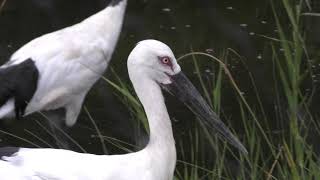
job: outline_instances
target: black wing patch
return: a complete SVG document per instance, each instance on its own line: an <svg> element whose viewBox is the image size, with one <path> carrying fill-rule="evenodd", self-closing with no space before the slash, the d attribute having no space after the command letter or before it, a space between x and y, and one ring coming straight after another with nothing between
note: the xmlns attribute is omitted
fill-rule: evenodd
<svg viewBox="0 0 320 180"><path fill-rule="evenodd" d="M13 155L18 152L19 152L20 148L16 147L2 147L4 148L0 148L0 158L2 161L4 156L9 157Z"/></svg>
<svg viewBox="0 0 320 180"><path fill-rule="evenodd" d="M33 96L37 88L38 80L39 76L39 72L33 60L28 58L27 60L19 64L10 66L6 68L0 70L0 106L4 105L10 98L14 98L15 102L15 110L16 118L19 119L22 117L25 112L26 106Z"/></svg>

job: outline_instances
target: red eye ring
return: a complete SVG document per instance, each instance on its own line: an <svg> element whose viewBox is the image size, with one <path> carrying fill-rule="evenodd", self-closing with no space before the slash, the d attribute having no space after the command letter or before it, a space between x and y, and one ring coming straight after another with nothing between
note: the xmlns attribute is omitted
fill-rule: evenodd
<svg viewBox="0 0 320 180"><path fill-rule="evenodd" d="M168 64L170 60L168 59L170 58L165 57L163 58L162 59L162 63L167 64Z"/></svg>
<svg viewBox="0 0 320 180"><path fill-rule="evenodd" d="M171 59L169 57L165 56L166 57L159 57L159 61L160 60L162 64L170 66L172 66Z"/></svg>

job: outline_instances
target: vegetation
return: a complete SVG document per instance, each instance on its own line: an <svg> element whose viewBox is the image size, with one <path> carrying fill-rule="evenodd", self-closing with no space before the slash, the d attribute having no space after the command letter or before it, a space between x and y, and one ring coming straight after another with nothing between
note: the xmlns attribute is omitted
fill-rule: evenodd
<svg viewBox="0 0 320 180"><path fill-rule="evenodd" d="M207 53L193 52L180 58L180 64L186 60L192 60L203 94L207 100L217 112L221 112L221 105L223 85L229 82L234 90L238 105L238 109L240 113L243 132L237 135L249 150L249 155L236 154L229 146L218 141L216 137L212 136L206 128L200 125L190 130L189 135L190 139L185 143L192 145L178 144L179 159L177 165L175 178L181 180L222 179L316 179L320 176L320 169L317 153L314 149L313 144L309 142L309 136L319 137L320 133L317 121L309 108L313 96L306 93L303 88L307 85L312 87L314 92L316 88L312 82L314 77L312 66L309 61L309 49L306 45L302 19L302 10L305 6L305 1L301 1L297 4L288 0L282 0L280 5L285 11L279 12L272 1L273 13L277 28L278 37L261 36L265 41L271 53L273 68L271 75L274 80L274 110L272 115L267 114L264 103L261 99L255 80L250 71L247 72L255 93L250 97L255 97L257 104L249 103L233 77L227 64L231 56L235 56L242 62L246 61L232 49L227 49L217 58ZM121 92L127 105L137 120L141 120L147 130L146 120L141 106L124 83L118 79L119 86L107 80L105 80ZM200 56L205 56L208 61L216 66L215 75L210 79L211 83L206 83L201 74L202 70L198 62ZM278 121L280 131L272 131L269 122ZM209 88L208 84L215 85ZM213 157L214 161L208 162ZM281 48L281 52L276 50Z"/></svg>
<svg viewBox="0 0 320 180"><path fill-rule="evenodd" d="M210 133L209 129L198 124L187 132L189 138L186 142L181 140L177 145L178 155L177 168L175 174L175 180L234 179L243 180L252 179L288 179L299 180L318 179L320 175L320 169L318 157L318 153L312 140L320 137L319 117L312 111L311 106L313 96L316 91L315 78L313 70L313 64L316 60L310 61L313 49L307 45L303 19L304 16L319 16L319 14L311 13L303 13L303 9L310 7L308 0L295 1L281 0L279 1L271 1L274 19L278 33L277 37L271 37L264 35L256 35L264 40L268 51L261 57L272 57L265 60L272 64L272 71L266 76L272 76L273 82L273 108L267 107L268 103L264 101L260 94L259 88L252 73L246 67L246 60L233 49L227 49L216 57L210 54L199 52L192 52L179 58L179 62L183 66L188 63L192 65L196 75L203 95L221 117L230 127L234 127L235 122L231 122L229 117L223 113L222 102L224 98L223 93L224 88L233 88L235 103L233 111L239 111L239 121L233 131L248 149L249 155L240 154L227 144L220 141ZM125 82L113 71L113 81L103 78L106 82L114 88L124 104L128 107L134 119L148 132L148 124L142 107L132 90L131 84ZM247 71L250 86L253 93L248 95L241 92L241 83L236 80L228 63L232 58L236 58ZM127 152L131 152L134 146L113 138L103 136L88 110L85 109L101 141L104 152L106 152L105 141ZM202 65L204 59L206 64L212 64L212 70L215 76L202 77L203 70ZM22 139L13 134L8 135ZM266 112L271 108L273 112ZM28 141L27 143L38 145ZM8 133L0 130L1 133ZM39 137L41 141L46 142ZM0 10L2 6L0 2Z"/></svg>

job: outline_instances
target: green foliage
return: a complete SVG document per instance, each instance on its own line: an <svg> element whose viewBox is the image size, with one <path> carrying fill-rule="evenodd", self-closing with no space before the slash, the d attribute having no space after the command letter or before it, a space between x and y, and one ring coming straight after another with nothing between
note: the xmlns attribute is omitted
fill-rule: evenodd
<svg viewBox="0 0 320 180"><path fill-rule="evenodd" d="M308 61L309 57L308 48L304 40L305 36L302 26L302 16L320 16L315 13L302 13L302 8L307 1L298 1L281 0L271 2L274 18L278 32L278 37L269 37L265 35L257 35L263 38L270 49L273 66L273 72L268 75L273 75L275 92L274 97L274 106L283 108L275 109L276 121L283 125L281 132L272 132L269 122L273 120L265 112L263 99L259 94L259 89L256 85L254 77L247 68L247 72L254 94L249 95L256 98L256 103L249 102L240 90L239 83L233 77L227 65L232 56L236 56L241 62L246 62L238 53L231 49L227 49L217 57L201 52L192 52L179 58L179 62L188 62L192 64L200 85L198 89L202 91L203 95L223 120L228 122L229 117L224 115L222 103L224 97L223 88L233 88L237 102L241 130L237 128L233 131L244 144L248 151L248 155L239 154L227 144L219 141L217 137L213 136L208 129L200 124L193 129L188 130L188 142L181 141L177 145L178 156L177 167L175 174L175 180L234 179L242 180L253 179L288 179L299 180L318 179L320 175L320 168L317 155L312 146L307 139L311 125L316 131L316 136L320 136L320 132L315 119L307 106L312 96L303 95L302 84L306 82L312 81L312 70ZM143 129L148 131L148 123L142 106L131 88L131 84L123 81L112 71L114 76L113 81L103 77L108 84L115 89L120 98L129 110L135 123L141 124ZM104 151L106 151L104 140L121 149L131 153L134 146L114 138L103 136L87 109L85 109L100 139ZM207 64L211 63L214 74L209 80L203 78L200 58L205 58ZM9 133L0 131L2 133L10 135L36 146L34 143ZM284 12L277 11L280 6ZM275 49L283 49L280 53ZM301 112L306 115L301 116ZM43 140L37 137L41 142Z"/></svg>
<svg viewBox="0 0 320 180"><path fill-rule="evenodd" d="M239 134L234 131L245 145L249 152L247 156L235 153L227 144L219 142L217 138L211 135L207 129L201 125L189 131L188 147L182 141L177 147L179 152L175 180L227 179L317 179L320 175L319 166L316 155L311 144L307 142L308 131L304 122L308 120L312 124L317 124L308 109L307 102L309 97L305 96L301 90L302 83L312 78L312 71L307 61L308 55L301 19L303 2L296 4L292 1L282 0L276 4L283 8L287 17L281 19L272 0L273 13L278 31L278 37L270 37L262 35L272 52L272 61L274 65L274 70L272 75L275 80L274 87L277 91L275 95L275 106L281 107L279 98L285 99L285 109L278 108L275 113L279 115L277 120L289 128L277 134L271 133L269 125L270 118L265 114L264 103L261 99L252 74L248 71L252 86L259 106L255 106L247 101L236 82L226 64L231 54L236 55L240 60L245 61L232 48L225 51L217 58L209 54L198 52L192 52L178 59L191 59L201 87L203 95L217 112L222 111L221 101L223 97L222 88L228 81L235 92L238 102L243 134ZM143 119L143 123L147 123L141 106L123 83L118 86L109 82L125 96L125 101L137 120ZM198 60L200 56L207 57L208 62L213 62L215 75L211 80L214 87L209 87L201 75L202 70ZM302 108L310 118L301 120L298 113ZM236 161L236 168L231 168L229 161ZM292 29L284 28L289 20ZM208 155L208 145L213 155ZM214 162L207 162L213 156ZM284 49L280 54L276 49ZM147 129L147 125L143 126ZM183 149L187 147L191 149Z"/></svg>

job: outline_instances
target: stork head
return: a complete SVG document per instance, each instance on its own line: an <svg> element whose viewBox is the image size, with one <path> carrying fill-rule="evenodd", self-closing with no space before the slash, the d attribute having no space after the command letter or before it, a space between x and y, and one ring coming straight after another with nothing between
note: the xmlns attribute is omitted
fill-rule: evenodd
<svg viewBox="0 0 320 180"><path fill-rule="evenodd" d="M243 153L247 153L246 149L224 124L220 119L217 114L213 111L193 85L183 73L171 49L165 44L156 40L145 40L140 42L139 42L130 54L128 60L128 69L130 78L140 79L144 76L150 78L161 86L165 90L176 97L186 105L194 113L198 116L202 123L210 128L222 138L237 148Z"/></svg>
<svg viewBox="0 0 320 180"><path fill-rule="evenodd" d="M139 71L143 72L144 76L150 77L158 83L161 84L168 84L172 83L170 77L174 75L179 73L181 70L180 66L178 65L174 55L171 49L165 44L159 41L155 40L145 40L139 42L130 54L128 60L128 68L130 73L130 66L135 67L135 71Z"/></svg>

